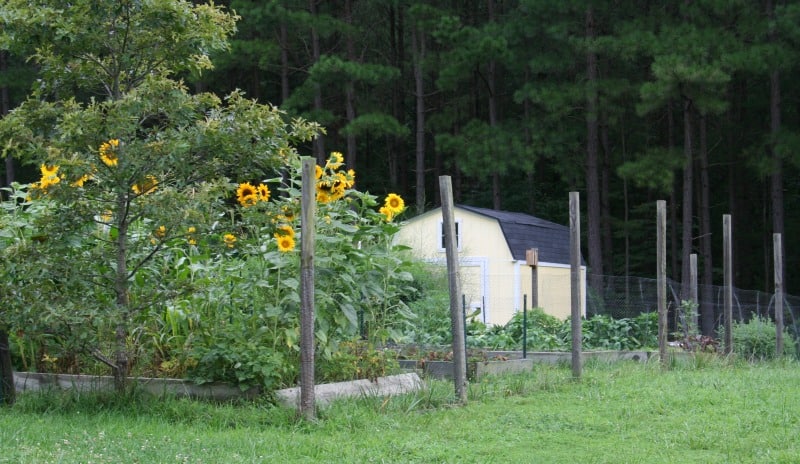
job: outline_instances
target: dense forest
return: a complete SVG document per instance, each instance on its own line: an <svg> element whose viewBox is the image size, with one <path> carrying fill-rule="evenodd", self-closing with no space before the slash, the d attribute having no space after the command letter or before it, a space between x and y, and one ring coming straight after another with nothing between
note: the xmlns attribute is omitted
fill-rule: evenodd
<svg viewBox="0 0 800 464"><path fill-rule="evenodd" d="M437 176L452 175L457 203L528 213L567 224L569 190L581 192L585 257L592 275L655 276L656 199L668 201L668 272L673 280L687 282L689 254L697 253L700 284L722 284L722 215L732 214L735 287L772 291L773 232L784 234L787 293L800 293L800 277L792 272L800 263L793 238L800 232L800 113L800 88L794 79L800 52L800 0L583 1L545 0L229 0L219 2L240 16L231 52L214 57L215 70L182 78L194 89L225 94L238 88L251 98L280 107L288 118L298 115L323 124L327 132L304 149L323 161L332 150L344 152L347 165L355 169L359 188L377 194L396 192L406 197L410 215L437 206ZM36 72L9 47L0 58L3 115L12 110L35 84ZM3 183L32 180L36 169L6 155Z"/></svg>

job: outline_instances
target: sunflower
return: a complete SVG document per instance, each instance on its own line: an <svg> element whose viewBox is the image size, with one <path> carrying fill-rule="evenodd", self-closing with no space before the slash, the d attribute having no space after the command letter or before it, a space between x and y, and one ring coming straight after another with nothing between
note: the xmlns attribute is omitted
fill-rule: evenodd
<svg viewBox="0 0 800 464"><path fill-rule="evenodd" d="M151 175L147 175L144 180L132 186L132 189L136 195L141 195L151 193L157 189L158 181L155 177Z"/></svg>
<svg viewBox="0 0 800 464"><path fill-rule="evenodd" d="M241 206L246 207L252 206L256 204L258 200L258 192L256 188L248 182L244 183L240 183L237 189L237 200Z"/></svg>
<svg viewBox="0 0 800 464"><path fill-rule="evenodd" d="M294 250L295 246L295 241L293 237L288 235L284 235L277 238L278 251L283 252L289 252Z"/></svg>
<svg viewBox="0 0 800 464"><path fill-rule="evenodd" d="M295 233L294 229L289 225L282 225L277 228L274 234L274 238L278 239L284 236L294 237Z"/></svg>
<svg viewBox="0 0 800 464"><path fill-rule="evenodd" d="M403 199L399 195L392 193L387 195L383 206L392 211L393 215L399 214L404 210L405 206Z"/></svg>
<svg viewBox="0 0 800 464"><path fill-rule="evenodd" d="M394 216L394 212L389 208L386 206L384 206L379 209L379 213L383 214L386 218L387 223L392 221Z"/></svg>
<svg viewBox="0 0 800 464"><path fill-rule="evenodd" d="M259 202L260 201L264 201L264 202L268 201L270 197L270 193L271 193L267 185L266 185L262 183L257 186L258 197Z"/></svg>
<svg viewBox="0 0 800 464"><path fill-rule="evenodd" d="M223 237L223 241L225 245L229 248L233 248L237 240L236 236L230 233L226 233Z"/></svg>
<svg viewBox="0 0 800 464"><path fill-rule="evenodd" d="M41 190L46 191L47 187L59 183L61 179L60 178L57 173L59 169L59 165L48 166L43 163L40 167L41 174L41 178L38 186Z"/></svg>
<svg viewBox="0 0 800 464"><path fill-rule="evenodd" d="M344 163L344 159L342 153L337 151L333 151L331 155L326 164L326 168L335 169L339 167Z"/></svg>
<svg viewBox="0 0 800 464"><path fill-rule="evenodd" d="M324 172L323 168L318 165L316 165L315 168L315 177L318 181L321 178Z"/></svg>
<svg viewBox="0 0 800 464"><path fill-rule="evenodd" d="M83 187L86 181L87 182L91 178L89 174L85 174L71 184L71 186L76 187Z"/></svg>
<svg viewBox="0 0 800 464"><path fill-rule="evenodd" d="M116 149L118 148L120 143L118 139L110 139L109 141L102 144L99 149L99 154L100 158L106 166L112 167L117 166L118 162L118 157L116 153Z"/></svg>

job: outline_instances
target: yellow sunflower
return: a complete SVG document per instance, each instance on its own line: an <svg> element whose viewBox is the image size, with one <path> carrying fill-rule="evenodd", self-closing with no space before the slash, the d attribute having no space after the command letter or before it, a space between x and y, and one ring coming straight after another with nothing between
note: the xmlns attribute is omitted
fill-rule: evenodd
<svg viewBox="0 0 800 464"><path fill-rule="evenodd" d="M116 151L120 143L118 139L110 139L109 141L105 142L100 146L99 150L99 154L100 158L106 166L112 167L117 166L118 162L118 157Z"/></svg>
<svg viewBox="0 0 800 464"><path fill-rule="evenodd" d="M43 163L40 167L41 174L41 178L39 184L39 189L46 190L50 186L59 183L61 179L58 175L59 165L48 166Z"/></svg>
<svg viewBox="0 0 800 464"><path fill-rule="evenodd" d="M270 197L270 193L271 193L267 185L266 185L262 183L258 185L257 189L258 195L258 200L260 201L264 201L264 202L268 201Z"/></svg>
<svg viewBox="0 0 800 464"><path fill-rule="evenodd" d="M315 177L318 181L321 178L324 172L323 168L318 165L316 165L315 168Z"/></svg>
<svg viewBox="0 0 800 464"><path fill-rule="evenodd" d="M136 195L141 195L151 193L157 189L158 181L155 177L151 175L147 175L144 180L132 186L132 189Z"/></svg>
<svg viewBox="0 0 800 464"><path fill-rule="evenodd" d="M71 184L71 186L76 187L83 187L86 181L87 182L91 178L89 174L85 174Z"/></svg>
<svg viewBox="0 0 800 464"><path fill-rule="evenodd" d="M278 227L277 227L276 231L273 236L277 239L284 236L294 237L295 236L295 232L293 228L289 225L282 225Z"/></svg>
<svg viewBox="0 0 800 464"><path fill-rule="evenodd" d="M389 208L385 206L384 206L379 209L379 213L383 214L386 218L386 222L391 222L393 219L394 215L393 211Z"/></svg>
<svg viewBox="0 0 800 464"><path fill-rule="evenodd" d="M393 215L399 214L404 210L405 206L403 199L399 195L392 193L387 195L383 206L392 211Z"/></svg>
<svg viewBox="0 0 800 464"><path fill-rule="evenodd" d="M236 193L237 195L237 200L241 206L246 207L252 206L256 204L258 200L258 192L256 188L248 182L240 183Z"/></svg>
<svg viewBox="0 0 800 464"><path fill-rule="evenodd" d="M295 246L295 241L293 237L288 235L284 235L277 238L278 251L283 252L290 252L294 250Z"/></svg>

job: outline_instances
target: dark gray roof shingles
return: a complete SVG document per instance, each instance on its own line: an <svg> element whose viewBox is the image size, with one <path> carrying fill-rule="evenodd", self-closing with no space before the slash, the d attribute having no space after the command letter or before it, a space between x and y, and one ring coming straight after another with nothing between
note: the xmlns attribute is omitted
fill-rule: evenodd
<svg viewBox="0 0 800 464"><path fill-rule="evenodd" d="M516 260L525 260L526 250L538 247L539 261L543 262L563 264L570 264L570 231L569 227L558 224L535 217L528 214L495 210L462 205L455 205L458 207L474 213L496 219L500 226L513 257Z"/></svg>

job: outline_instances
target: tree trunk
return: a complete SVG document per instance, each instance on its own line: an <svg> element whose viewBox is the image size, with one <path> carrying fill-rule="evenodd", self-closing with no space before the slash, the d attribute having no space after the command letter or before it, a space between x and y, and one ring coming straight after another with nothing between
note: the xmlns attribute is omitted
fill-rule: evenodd
<svg viewBox="0 0 800 464"><path fill-rule="evenodd" d="M603 260L601 234L599 166L598 158L599 142L599 136L597 82L597 57L590 45L586 58L586 70L587 74L586 95L586 106L587 150L586 167L587 211L587 229L589 264L589 283L592 290L598 293L602 291L602 280ZM595 35L595 27L593 11L591 6L586 9L585 20L585 33L587 42L591 42Z"/></svg>
<svg viewBox="0 0 800 464"><path fill-rule="evenodd" d="M314 138L313 145L313 151L318 163L324 165L326 160L324 134L319 134ZM312 62L315 63L319 62L321 56L319 35L315 27L311 27ZM313 99L313 107L315 112L319 113L323 110L321 86L317 81L313 85L314 94ZM309 10L312 17L317 17L317 9L316 0L309 0Z"/></svg>
<svg viewBox="0 0 800 464"><path fill-rule="evenodd" d="M689 280L690 266L689 257L692 252L693 220L693 167L692 130L693 128L691 112L693 107L691 99L685 97L683 114L684 118L684 144L685 164L683 172L682 213L682 233L681 266L682 270L681 275L681 300L688 300L690 292L690 278Z"/></svg>
<svg viewBox="0 0 800 464"><path fill-rule="evenodd" d="M113 371L114 381L117 392L125 392L127 385L127 378L129 371L129 355L127 347L128 325L128 320L130 316L130 304L128 288L127 251L128 221L127 214L129 203L127 192L118 192L116 203L117 220L116 257L115 285L117 325L115 335L115 367Z"/></svg>
<svg viewBox="0 0 800 464"><path fill-rule="evenodd" d="M10 153L5 156L5 185L10 186L15 179L14 161ZM3 117L8 114L10 107L9 94L7 85L3 84L0 88L0 111ZM5 78L7 71L7 66L8 52L4 51L0 51L0 72ZM8 79L4 79L5 82Z"/></svg>
<svg viewBox="0 0 800 464"><path fill-rule="evenodd" d="M496 86L496 60L490 59L487 68L487 81L489 96L488 106L489 118L489 123L492 133L495 133L498 122ZM495 170L492 174L492 197L493 209L497 210L501 210L501 191L500 170ZM496 0L487 0L488 19L490 23L495 21L495 17L494 9ZM490 156L494 159L500 154L491 152Z"/></svg>
<svg viewBox="0 0 800 464"><path fill-rule="evenodd" d="M775 148L781 127L781 101L780 74L778 69L773 69L770 75L770 134L771 138L769 147L774 169L770 178L770 195L772 215L772 233L778 233L785 237L783 181L783 165L781 156ZM772 0L766 0L767 13L771 23L775 23L775 12ZM772 29L769 34L770 43L776 41L776 32ZM785 275L782 275L781 282L785 282ZM784 250L780 250L781 256L784 256ZM780 247L784 248L783 240ZM786 272L782 270L782 274Z"/></svg>
<svg viewBox="0 0 800 464"><path fill-rule="evenodd" d="M346 84L345 92L346 108L346 116L348 124L353 122L356 118L355 103L355 82L352 76ZM356 168L357 153L356 138L355 134L350 130L346 137L347 152L345 155L346 166L352 169ZM351 62L356 61L355 48L352 34L348 33L345 40L345 44L347 59ZM352 27L352 0L345 0L345 22Z"/></svg>
<svg viewBox="0 0 800 464"><path fill-rule="evenodd" d="M707 123L706 119L702 117L700 128L700 144L699 157L700 179L700 247L703 269L701 280L700 299L701 303L699 308L702 331L703 335L713 336L715 327L715 320L714 307L711 303L713 298L713 266L710 201L710 183L708 170Z"/></svg>
<svg viewBox="0 0 800 464"><path fill-rule="evenodd" d="M15 390L13 372L11 361L9 341L8 333L4 330L0 330L0 404L12 405L15 401Z"/></svg>
<svg viewBox="0 0 800 464"><path fill-rule="evenodd" d="M415 89L416 115L415 152L416 192L415 201L417 213L422 213L425 209L426 194L425 189L425 152L426 148L425 143L425 113L424 80L423 62L425 58L426 48L424 32L416 25L412 29L412 34L411 38L412 42Z"/></svg>

